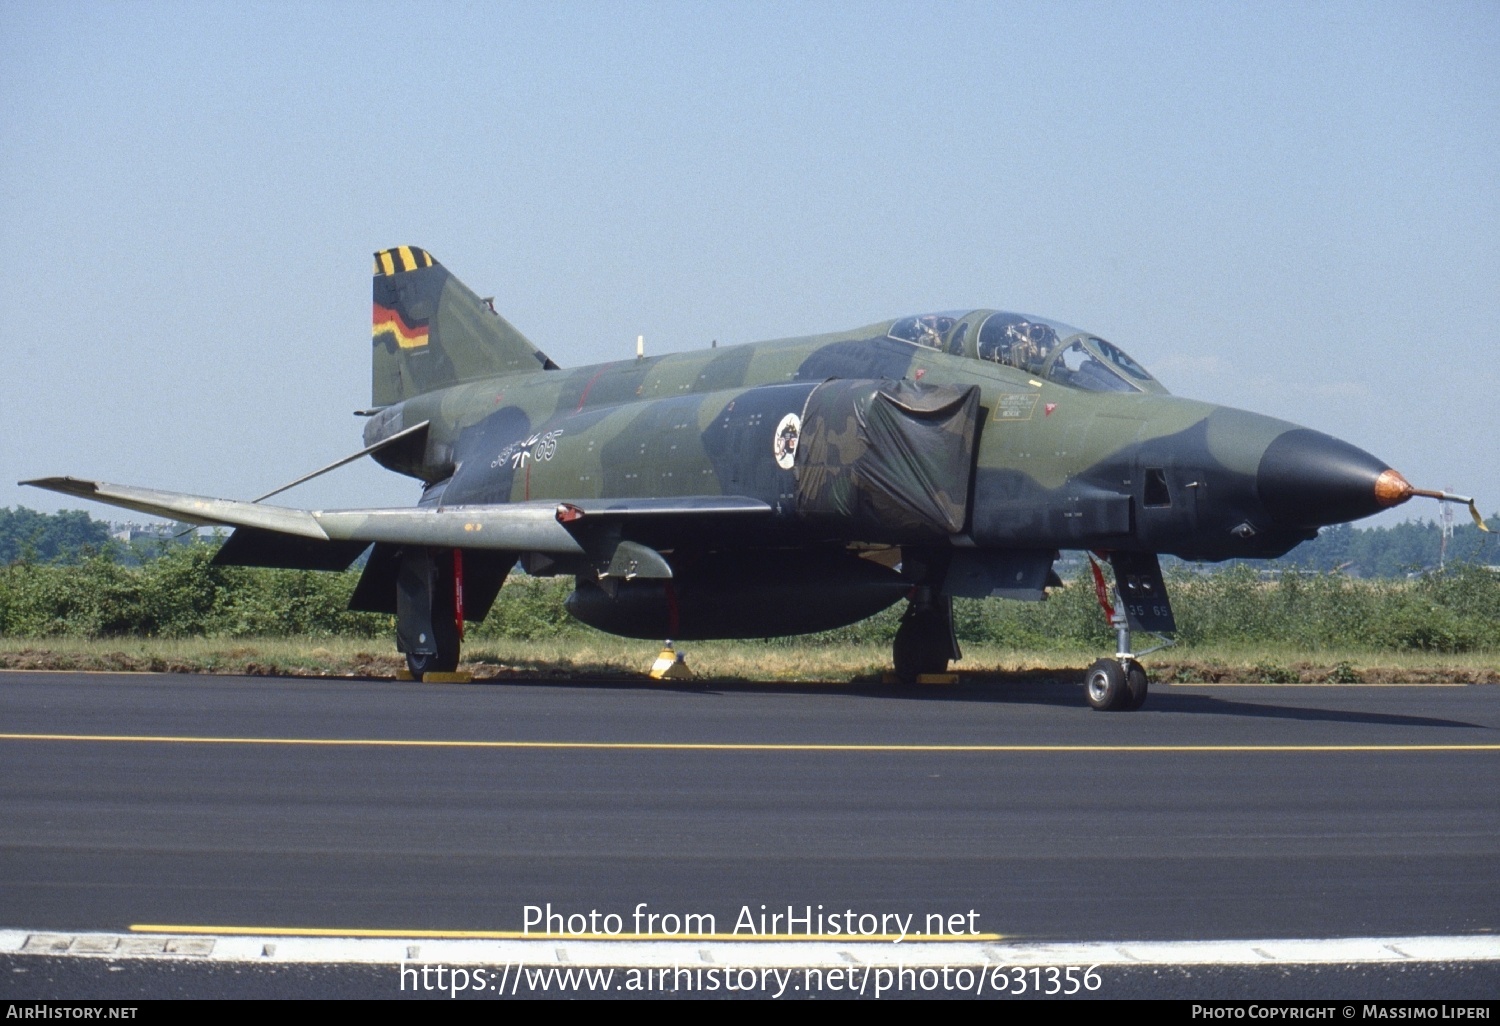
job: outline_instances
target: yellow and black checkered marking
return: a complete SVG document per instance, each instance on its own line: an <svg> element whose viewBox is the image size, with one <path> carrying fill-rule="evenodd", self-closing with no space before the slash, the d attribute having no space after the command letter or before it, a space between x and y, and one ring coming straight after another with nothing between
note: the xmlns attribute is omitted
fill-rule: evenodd
<svg viewBox="0 0 1500 1026"><path fill-rule="evenodd" d="M388 276L405 271L411 271L432 266L436 263L429 253L417 247L403 246L374 253L374 275L379 276Z"/></svg>

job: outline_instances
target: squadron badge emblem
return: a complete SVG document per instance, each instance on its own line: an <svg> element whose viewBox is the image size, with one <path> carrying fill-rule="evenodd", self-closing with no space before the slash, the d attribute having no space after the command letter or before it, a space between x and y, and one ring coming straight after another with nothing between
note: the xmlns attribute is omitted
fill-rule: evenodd
<svg viewBox="0 0 1500 1026"><path fill-rule="evenodd" d="M783 469L792 469L796 454L801 426L800 417L796 414L788 414L778 423L773 440L773 451L777 465Z"/></svg>

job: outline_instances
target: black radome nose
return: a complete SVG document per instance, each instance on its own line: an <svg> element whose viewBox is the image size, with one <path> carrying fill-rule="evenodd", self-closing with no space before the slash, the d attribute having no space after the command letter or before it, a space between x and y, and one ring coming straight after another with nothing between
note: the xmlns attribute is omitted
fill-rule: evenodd
<svg viewBox="0 0 1500 1026"><path fill-rule="evenodd" d="M1355 520L1375 513L1391 505L1377 493L1377 482L1389 468L1385 462L1349 443L1309 429L1295 429L1278 436L1266 449L1259 463L1256 481L1260 501L1279 525L1296 528L1313 528Z"/></svg>

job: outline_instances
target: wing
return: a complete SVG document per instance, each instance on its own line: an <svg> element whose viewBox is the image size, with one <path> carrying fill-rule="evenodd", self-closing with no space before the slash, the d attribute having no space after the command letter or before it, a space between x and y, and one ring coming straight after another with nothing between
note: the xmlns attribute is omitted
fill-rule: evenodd
<svg viewBox="0 0 1500 1026"><path fill-rule="evenodd" d="M579 538L591 525L621 519L735 518L768 516L773 508L758 499L736 496L696 496L671 498L546 500L494 505L313 511L54 476L20 483L157 516L202 525L232 527L249 532L239 544L245 554L258 553L266 560L303 553L294 566L333 570L344 552L349 552L345 567L370 543L408 544L440 547L568 555L587 555L588 547ZM250 565L288 565L282 562L265 561Z"/></svg>

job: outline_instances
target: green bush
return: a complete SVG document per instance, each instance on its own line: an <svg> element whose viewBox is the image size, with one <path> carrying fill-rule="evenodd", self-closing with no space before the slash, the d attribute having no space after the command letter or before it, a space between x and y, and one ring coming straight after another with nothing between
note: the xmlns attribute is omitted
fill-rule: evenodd
<svg viewBox="0 0 1500 1026"><path fill-rule="evenodd" d="M469 627L469 637L484 639L509 638L532 641L586 632L587 628L567 614L562 605L574 586L572 577L548 578L534 578L512 571L483 623Z"/></svg>
<svg viewBox="0 0 1500 1026"><path fill-rule="evenodd" d="M0 568L0 634L13 637L100 637L123 636L167 637L319 636L373 636L387 632L390 617L348 612L346 606L359 575L355 571L341 574L219 566L211 562L215 548L208 545L181 546L141 566L122 566L101 555L74 565L19 563Z"/></svg>

